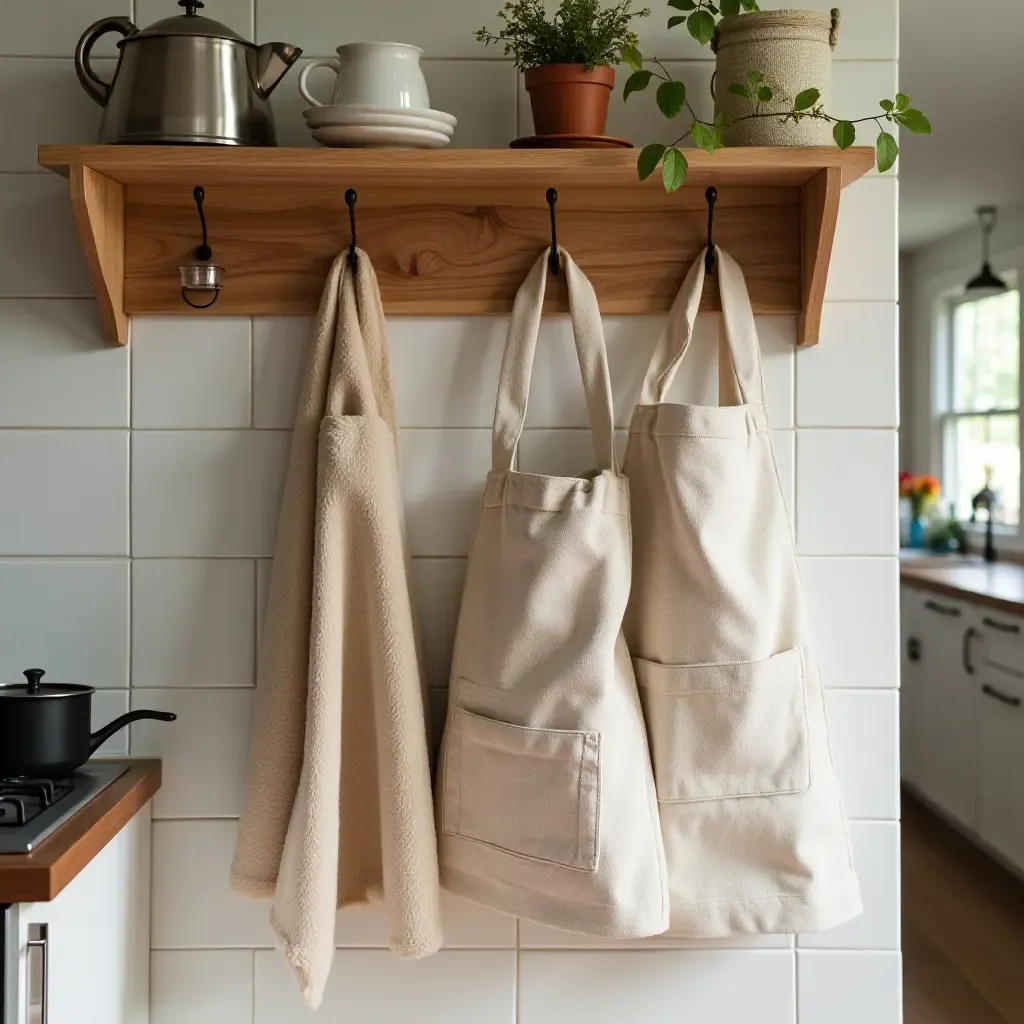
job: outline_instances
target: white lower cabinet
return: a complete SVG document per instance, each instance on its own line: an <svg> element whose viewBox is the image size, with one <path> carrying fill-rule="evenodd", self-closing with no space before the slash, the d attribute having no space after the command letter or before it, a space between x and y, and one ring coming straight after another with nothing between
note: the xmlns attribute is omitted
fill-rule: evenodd
<svg viewBox="0 0 1024 1024"><path fill-rule="evenodd" d="M901 774L905 783L1013 867L1024 873L1024 619L993 611L983 605L952 598L904 585L901 589L902 646L901 709Z"/></svg>
<svg viewBox="0 0 1024 1024"><path fill-rule="evenodd" d="M8 1017L13 1010L13 1024L149 1024L149 879L150 815L148 807L137 815L51 903L20 904L12 908L11 922L16 951L12 959L13 989L8 1005Z"/></svg>
<svg viewBox="0 0 1024 1024"><path fill-rule="evenodd" d="M902 606L904 617L903 644L904 669L901 699L902 717L901 740L904 778L942 811L965 825L972 826L976 817L981 700L977 678L980 657L975 610L965 602L904 588Z"/></svg>
<svg viewBox="0 0 1024 1024"><path fill-rule="evenodd" d="M928 748L924 727L925 671L922 661L924 641L923 598L920 592L902 585L900 598L901 631L900 704L900 757L901 775L904 782L923 792Z"/></svg>
<svg viewBox="0 0 1024 1024"><path fill-rule="evenodd" d="M981 718L981 769L977 831L983 840L1010 862L1024 869L1024 674L1011 673L990 664L982 669L981 677L984 706Z"/></svg>

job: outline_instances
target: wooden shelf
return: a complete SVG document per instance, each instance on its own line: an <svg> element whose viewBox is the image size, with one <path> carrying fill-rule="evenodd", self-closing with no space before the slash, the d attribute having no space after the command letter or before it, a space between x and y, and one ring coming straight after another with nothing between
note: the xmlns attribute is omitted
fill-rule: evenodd
<svg viewBox="0 0 1024 1024"><path fill-rule="evenodd" d="M153 759L131 759L129 769L87 803L29 854L7 854L0 856L0 903L26 903L52 900L72 881L151 799L161 785L161 761Z"/></svg>
<svg viewBox="0 0 1024 1024"><path fill-rule="evenodd" d="M816 344L841 189L871 169L871 148L731 148L712 155L690 149L688 183L675 195L666 196L657 177L641 183L635 175L636 151L523 150L457 150L421 151L84 146L42 146L39 163L69 178L73 206L109 342L126 343L129 315L196 315L179 296L177 266L189 260L200 238L191 188L204 185L213 260L225 268L224 290L210 313L220 315L297 315L316 311L328 265L350 240L344 190L358 189L357 235L377 271L386 312L398 314L490 314L507 312L526 272L550 238L545 189L558 188L558 237L592 280L605 313L646 313L667 310L689 265L705 243L706 225L705 187L713 183L718 189L715 240L743 266L756 313L799 313L798 343ZM560 279L550 291L548 310L565 310L565 294ZM717 288L707 287L704 305L718 309Z"/></svg>

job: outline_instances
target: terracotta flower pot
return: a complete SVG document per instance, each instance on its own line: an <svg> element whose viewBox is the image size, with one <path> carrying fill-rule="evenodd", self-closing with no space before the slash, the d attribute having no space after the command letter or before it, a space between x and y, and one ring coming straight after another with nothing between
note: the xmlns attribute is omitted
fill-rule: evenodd
<svg viewBox="0 0 1024 1024"><path fill-rule="evenodd" d="M615 69L605 66L599 66L588 72L583 65L557 64L531 68L525 71L525 86L530 96L535 135L576 135L599 136L604 134L609 101L615 80Z"/></svg>

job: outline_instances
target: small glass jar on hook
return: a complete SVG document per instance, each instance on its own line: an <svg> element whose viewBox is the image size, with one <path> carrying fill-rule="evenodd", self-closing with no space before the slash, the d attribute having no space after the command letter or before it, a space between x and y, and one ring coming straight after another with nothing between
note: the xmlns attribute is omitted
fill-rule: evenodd
<svg viewBox="0 0 1024 1024"><path fill-rule="evenodd" d="M195 261L179 265L179 272L182 297L186 304L195 309L208 309L218 300L222 284L223 268L212 262L212 251L208 244L207 227L203 206L205 191L202 186L197 185L193 191L193 196L199 215L202 233L202 243L194 251ZM206 303L195 303L188 295L192 291L205 293L212 296Z"/></svg>

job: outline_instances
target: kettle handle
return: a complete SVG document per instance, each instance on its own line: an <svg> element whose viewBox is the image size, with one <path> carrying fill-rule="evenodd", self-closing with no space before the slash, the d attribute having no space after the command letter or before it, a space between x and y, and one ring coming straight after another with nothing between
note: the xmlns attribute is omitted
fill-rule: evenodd
<svg viewBox="0 0 1024 1024"><path fill-rule="evenodd" d="M127 17L119 16L111 16L99 20L87 29L77 44L74 60L78 78L86 92L101 106L105 106L108 100L111 86L95 73L91 65L91 54L93 47L100 37L113 30L126 37L135 34L138 30L134 23Z"/></svg>

